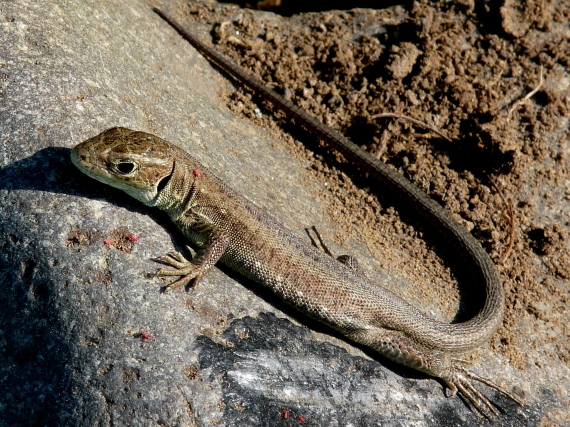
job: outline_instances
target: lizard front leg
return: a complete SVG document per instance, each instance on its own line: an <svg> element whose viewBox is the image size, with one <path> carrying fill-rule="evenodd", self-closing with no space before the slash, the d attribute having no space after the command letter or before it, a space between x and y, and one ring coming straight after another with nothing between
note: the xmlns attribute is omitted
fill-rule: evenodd
<svg viewBox="0 0 570 427"><path fill-rule="evenodd" d="M191 260L187 260L183 255L178 252L171 252L155 260L175 268L174 270L160 269L156 272L155 276L181 276L179 279L163 287L161 291L165 292L176 287L184 286L191 282L191 287L195 287L199 282L218 261L224 253L229 245L230 239L227 233L212 223L202 220L198 220L192 227L196 234L202 237L202 241L199 245L200 248Z"/></svg>

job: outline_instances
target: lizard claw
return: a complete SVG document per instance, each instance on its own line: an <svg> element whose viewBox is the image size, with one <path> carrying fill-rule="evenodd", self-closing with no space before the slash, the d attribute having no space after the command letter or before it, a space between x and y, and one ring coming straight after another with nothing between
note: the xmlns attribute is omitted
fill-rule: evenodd
<svg viewBox="0 0 570 427"><path fill-rule="evenodd" d="M157 258L156 261L163 263L170 266L175 267L179 269L187 266L191 262L185 258L181 253L173 251L168 253L168 254Z"/></svg>
<svg viewBox="0 0 570 427"><path fill-rule="evenodd" d="M522 407L522 402L509 392L493 382L470 371L464 368L456 367L451 378L443 378L450 392L446 393L447 397L452 397L458 392L474 407L477 414L489 418L493 416L499 416L499 413L495 406L473 385L473 381L477 381L484 384L506 396Z"/></svg>
<svg viewBox="0 0 570 427"><path fill-rule="evenodd" d="M165 286L161 290L163 293L167 291L182 286L186 286L191 280L193 282L190 287L195 287L199 282L203 276L204 273L202 268L188 260L179 252L171 252L166 255L157 258L156 261L174 267L174 270L160 269L155 273L155 277L174 276L181 276L179 279Z"/></svg>

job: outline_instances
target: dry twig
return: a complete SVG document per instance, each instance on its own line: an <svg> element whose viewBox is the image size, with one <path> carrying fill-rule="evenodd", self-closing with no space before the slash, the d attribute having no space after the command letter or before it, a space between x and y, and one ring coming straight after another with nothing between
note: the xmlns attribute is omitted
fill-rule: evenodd
<svg viewBox="0 0 570 427"><path fill-rule="evenodd" d="M537 86L534 89L521 99L515 102L511 108L509 110L507 114L507 117L516 109L521 105L528 101L529 99L539 91L542 86L544 82L543 73L543 68L541 65L540 69L540 73L539 82Z"/></svg>
<svg viewBox="0 0 570 427"><path fill-rule="evenodd" d="M427 129L435 133L441 137L451 143L451 139L446 135L434 127L426 123L410 117L402 114L396 113L380 113L375 115L371 116L371 118L383 118L388 117L405 119L417 125Z"/></svg>

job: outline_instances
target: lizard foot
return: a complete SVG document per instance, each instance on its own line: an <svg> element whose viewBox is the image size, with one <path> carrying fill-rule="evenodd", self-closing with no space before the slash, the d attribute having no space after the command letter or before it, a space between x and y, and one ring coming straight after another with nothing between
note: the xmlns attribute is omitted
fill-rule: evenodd
<svg viewBox="0 0 570 427"><path fill-rule="evenodd" d="M160 269L155 273L155 277L174 276L181 276L179 279L163 287L162 292L182 286L185 286L192 281L191 288L195 287L201 279L204 273L204 269L188 260L184 256L178 252L171 252L166 255L157 258L156 261L174 267L174 270Z"/></svg>
<svg viewBox="0 0 570 427"><path fill-rule="evenodd" d="M522 407L523 403L506 390L489 380L461 367L455 367L452 374L448 377L442 378L451 392L446 397L452 397L458 392L474 407L477 414L488 418L499 415L499 413L494 405L478 390L473 386L473 381L477 381L484 384L506 396Z"/></svg>

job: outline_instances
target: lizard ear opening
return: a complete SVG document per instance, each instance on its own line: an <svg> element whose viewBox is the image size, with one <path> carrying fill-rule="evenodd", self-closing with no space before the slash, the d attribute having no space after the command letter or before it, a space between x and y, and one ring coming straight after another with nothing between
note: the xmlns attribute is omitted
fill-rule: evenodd
<svg viewBox="0 0 570 427"><path fill-rule="evenodd" d="M170 181L171 175L168 175L160 180L157 186L157 192L161 192L165 187L168 183Z"/></svg>
<svg viewBox="0 0 570 427"><path fill-rule="evenodd" d="M157 193L159 193L166 187L170 180L174 172L176 165L176 161L173 161L172 169L169 175L165 176L166 177L161 178L156 187Z"/></svg>

